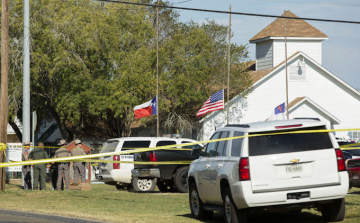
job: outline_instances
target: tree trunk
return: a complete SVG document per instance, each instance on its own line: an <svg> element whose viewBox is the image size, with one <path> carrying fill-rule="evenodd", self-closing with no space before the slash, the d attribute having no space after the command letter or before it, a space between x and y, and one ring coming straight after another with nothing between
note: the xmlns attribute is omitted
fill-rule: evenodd
<svg viewBox="0 0 360 223"><path fill-rule="evenodd" d="M15 132L17 137L18 137L19 141L22 142L22 134L20 130L16 124L14 123L16 122L9 121L8 122Z"/></svg>

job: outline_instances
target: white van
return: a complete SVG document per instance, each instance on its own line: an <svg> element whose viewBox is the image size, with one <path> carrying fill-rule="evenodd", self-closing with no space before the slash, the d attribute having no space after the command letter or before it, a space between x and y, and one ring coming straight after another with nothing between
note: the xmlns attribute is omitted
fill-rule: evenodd
<svg viewBox="0 0 360 223"><path fill-rule="evenodd" d="M135 168L133 163L107 163L99 163L99 170L98 179L108 184L116 185L117 189L122 189L126 187L135 191L140 191L145 192L150 191L154 191L156 187L156 177L132 177L131 171ZM119 138L109 139L105 144L100 153L117 152L128 150L131 150L135 148L148 148L155 147L159 145L169 145L169 141L175 141L171 144L179 144L192 142L196 142L195 140L182 138L156 137L127 137L123 138ZM128 161L141 160L140 157L142 155L135 153L137 154L126 154L111 156L101 157L100 160L113 161Z"/></svg>

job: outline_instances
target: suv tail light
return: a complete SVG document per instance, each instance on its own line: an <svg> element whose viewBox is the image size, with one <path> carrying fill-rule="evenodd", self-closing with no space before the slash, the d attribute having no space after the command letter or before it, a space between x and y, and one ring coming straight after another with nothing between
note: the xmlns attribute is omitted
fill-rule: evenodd
<svg viewBox="0 0 360 223"><path fill-rule="evenodd" d="M338 172L342 171L346 171L345 161L342 151L339 149L335 149L337 161L338 168Z"/></svg>
<svg viewBox="0 0 360 223"><path fill-rule="evenodd" d="M291 128L298 127L302 127L302 124L295 124L297 125L292 125L280 126L276 126L275 129L282 129Z"/></svg>
<svg viewBox="0 0 360 223"><path fill-rule="evenodd" d="M113 169L120 169L120 163L113 163ZM113 157L113 161L120 161L120 155L114 155Z"/></svg>
<svg viewBox="0 0 360 223"><path fill-rule="evenodd" d="M248 158L240 158L239 165L239 177L240 181L245 181L250 180L250 175L249 162Z"/></svg>
<svg viewBox="0 0 360 223"><path fill-rule="evenodd" d="M152 151L151 151L149 155L149 161L152 162L157 162L157 160L156 153Z"/></svg>

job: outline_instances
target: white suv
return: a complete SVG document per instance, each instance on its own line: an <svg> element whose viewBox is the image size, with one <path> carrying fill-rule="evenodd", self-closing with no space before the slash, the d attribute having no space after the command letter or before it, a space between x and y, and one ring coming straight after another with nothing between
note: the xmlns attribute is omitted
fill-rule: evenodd
<svg viewBox="0 0 360 223"><path fill-rule="evenodd" d="M253 123L238 125L228 125L217 130L210 140L240 136L248 136L248 137L208 143L201 157L191 163L188 176L189 202L192 215L198 219L212 218L213 211L224 211L225 222L246 222L248 211L264 210L277 212L291 211L300 211L304 208L314 208L321 210L324 221L342 221L345 214L345 203L344 198L348 191L349 179L347 174L343 155L335 138L332 133L324 132L288 134L284 132L304 130L326 130L325 124L317 119L292 119L294 120L273 121Z"/></svg>

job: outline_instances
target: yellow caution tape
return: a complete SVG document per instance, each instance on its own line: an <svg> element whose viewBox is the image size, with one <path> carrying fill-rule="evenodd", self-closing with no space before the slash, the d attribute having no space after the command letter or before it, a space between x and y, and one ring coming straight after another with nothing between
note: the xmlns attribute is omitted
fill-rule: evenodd
<svg viewBox="0 0 360 223"><path fill-rule="evenodd" d="M22 165L39 164L43 163L64 162L71 162L74 160L93 158L103 157L117 155L136 153L143 152L153 151L172 148L179 147L202 144L206 144L206 143L222 141L242 138L249 137L254 137L270 135L279 135L290 134L309 133L327 132L346 131L360 131L360 127L355 129L336 129L326 130L328 129L322 130L302 130L298 131L280 132L268 134L264 133L265 134L259 134L247 135L225 138L218 139L203 141L195 142L193 143L179 144L163 146L147 148L138 148L124 151L116 152L112 152L96 154L87 155L70 157L54 158L40 160L22 161L7 163L0 163L0 167L5 167Z"/></svg>
<svg viewBox="0 0 360 223"><path fill-rule="evenodd" d="M162 161L158 162L140 161L120 161L102 160L89 160L85 159L87 160L82 160L82 162L86 162L103 163L119 163L136 164L144 164L153 165L176 164L190 164L192 162L191 160L187 161ZM97 163L96 165L98 165Z"/></svg>

